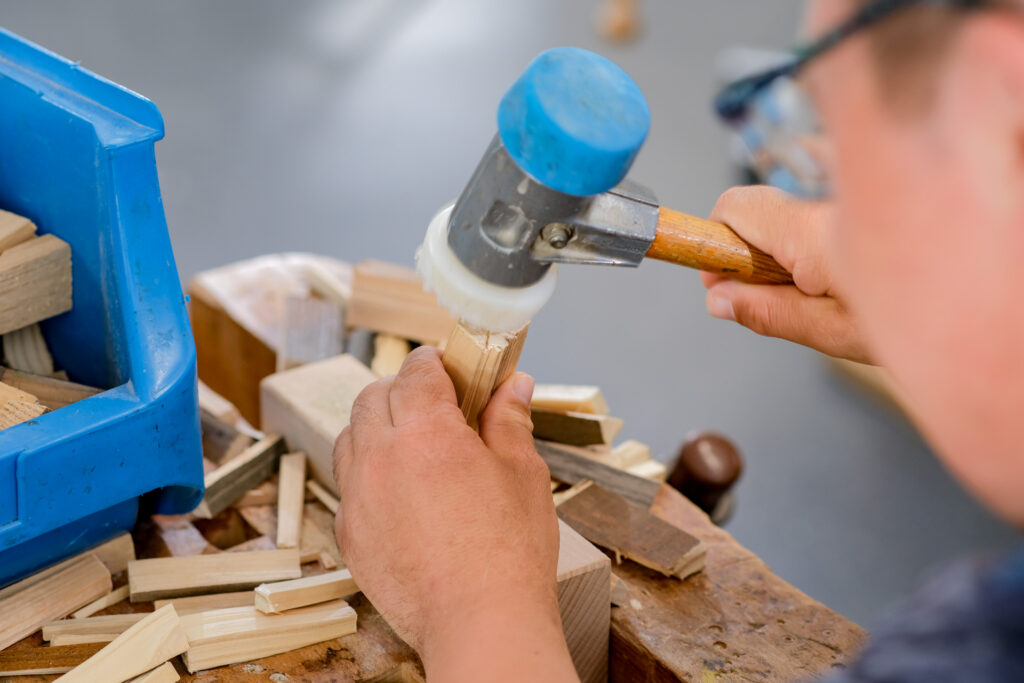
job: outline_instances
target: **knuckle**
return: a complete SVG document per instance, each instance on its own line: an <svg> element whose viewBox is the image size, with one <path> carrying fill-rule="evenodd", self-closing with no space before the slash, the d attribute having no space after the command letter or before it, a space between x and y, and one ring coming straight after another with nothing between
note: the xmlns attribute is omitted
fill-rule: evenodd
<svg viewBox="0 0 1024 683"><path fill-rule="evenodd" d="M772 336L777 328L777 313L775 309L768 301L758 300L743 306L737 306L736 314L740 323L757 334L764 336Z"/></svg>

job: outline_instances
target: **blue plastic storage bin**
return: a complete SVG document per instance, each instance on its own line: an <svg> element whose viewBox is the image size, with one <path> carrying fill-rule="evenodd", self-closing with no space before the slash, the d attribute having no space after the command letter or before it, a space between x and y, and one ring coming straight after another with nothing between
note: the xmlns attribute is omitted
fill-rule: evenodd
<svg viewBox="0 0 1024 683"><path fill-rule="evenodd" d="M191 510L202 497L203 477L196 391L196 355L161 203L153 144L164 136L163 120L153 103L0 28L0 207L30 217L42 233L53 233L71 244L73 268L73 310L41 323L56 363L77 381L105 389L103 393L0 432L0 586L52 562L93 546L134 525L140 496L151 493L156 512L175 514Z"/></svg>

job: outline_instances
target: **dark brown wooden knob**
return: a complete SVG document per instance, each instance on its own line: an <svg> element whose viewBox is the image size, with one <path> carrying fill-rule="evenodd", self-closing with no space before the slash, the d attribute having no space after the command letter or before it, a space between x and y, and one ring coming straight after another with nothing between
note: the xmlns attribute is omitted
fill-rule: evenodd
<svg viewBox="0 0 1024 683"><path fill-rule="evenodd" d="M666 481L712 517L713 522L720 523L728 516L731 506L729 492L741 476L743 468L743 457L730 439L713 432L700 432L689 437L682 446L675 464Z"/></svg>

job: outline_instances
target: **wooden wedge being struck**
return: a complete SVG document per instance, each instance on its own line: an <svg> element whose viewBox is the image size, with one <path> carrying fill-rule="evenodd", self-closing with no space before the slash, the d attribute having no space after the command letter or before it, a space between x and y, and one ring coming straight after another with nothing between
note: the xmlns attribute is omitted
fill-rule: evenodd
<svg viewBox="0 0 1024 683"><path fill-rule="evenodd" d="M316 576L312 576L294 580L260 585L254 591L256 609L264 613L275 614L297 608L341 598L355 593L359 590L348 568Z"/></svg>

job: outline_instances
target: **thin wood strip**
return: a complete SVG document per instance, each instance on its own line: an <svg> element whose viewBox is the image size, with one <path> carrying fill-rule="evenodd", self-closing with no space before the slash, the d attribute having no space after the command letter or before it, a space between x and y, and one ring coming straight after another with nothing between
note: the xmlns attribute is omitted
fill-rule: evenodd
<svg viewBox="0 0 1024 683"><path fill-rule="evenodd" d="M71 615L75 619L82 619L90 616L110 606L129 598L129 588L127 584L114 590L106 595L79 609Z"/></svg>
<svg viewBox="0 0 1024 683"><path fill-rule="evenodd" d="M137 560L129 564L128 571L131 601L135 602L210 593L235 591L254 587L264 582L297 578L301 576L298 551L294 549L246 552Z"/></svg>
<svg viewBox="0 0 1024 683"><path fill-rule="evenodd" d="M318 482L313 479L311 479L306 482L307 489L312 492L315 497L329 510L336 515L340 505L340 501Z"/></svg>
<svg viewBox="0 0 1024 683"><path fill-rule="evenodd" d="M177 613L182 617L200 612L235 607L251 606L255 598L252 590L234 592L218 593L180 598L154 600L154 609L159 609L169 604L174 606Z"/></svg>
<svg viewBox="0 0 1024 683"><path fill-rule="evenodd" d="M302 524L305 488L304 484L306 476L306 453L299 452L281 456L279 469L278 490L278 523L276 545L280 548L295 548L299 546Z"/></svg>
<svg viewBox="0 0 1024 683"><path fill-rule="evenodd" d="M172 663L168 661L152 670L131 679L126 683L173 683L181 679Z"/></svg>
<svg viewBox="0 0 1024 683"><path fill-rule="evenodd" d="M82 636L99 634L103 635L110 634L118 635L122 633L145 617L146 613L128 613L122 614L97 616L75 619L65 619L48 622L42 626L42 639L46 641L52 641L55 637L67 635ZM81 641L85 642L103 642L101 641ZM107 642L114 638L106 638Z"/></svg>
<svg viewBox="0 0 1024 683"><path fill-rule="evenodd" d="M63 617L111 591L112 585L109 571L94 555L87 553L75 557L20 581L0 591L0 615L4 615L0 623L0 649L5 648L39 629L43 624Z"/></svg>
<svg viewBox="0 0 1024 683"><path fill-rule="evenodd" d="M269 477L277 467L278 457L284 453L284 439L275 435L268 435L208 475L204 481L206 492L203 500L194 513L198 517L211 518L217 515L241 497L250 489Z"/></svg>
<svg viewBox="0 0 1024 683"><path fill-rule="evenodd" d="M259 585L254 591L254 606L261 612L273 614L345 597L359 591L348 568L315 576L306 577L294 580Z"/></svg>
<svg viewBox="0 0 1024 683"><path fill-rule="evenodd" d="M124 681L150 670L187 650L189 643L182 628L181 621L172 606L167 606L149 614L79 666L57 680L63 683L94 683L98 681Z"/></svg>
<svg viewBox="0 0 1024 683"><path fill-rule="evenodd" d="M0 676L54 675L68 672L102 649L103 644L86 644L56 647L27 647L9 648L0 652Z"/></svg>
<svg viewBox="0 0 1024 683"><path fill-rule="evenodd" d="M659 482L639 477L597 461L581 453L582 449L562 444L556 444L540 440L534 440L538 452L548 465L552 477L570 485L588 479L646 508L650 507L659 489Z"/></svg>

